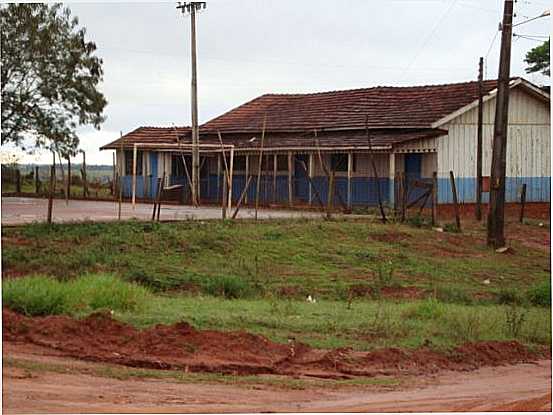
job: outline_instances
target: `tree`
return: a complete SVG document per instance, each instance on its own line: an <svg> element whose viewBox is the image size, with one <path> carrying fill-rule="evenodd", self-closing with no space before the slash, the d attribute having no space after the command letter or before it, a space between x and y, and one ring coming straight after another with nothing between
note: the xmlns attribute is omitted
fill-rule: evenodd
<svg viewBox="0 0 553 415"><path fill-rule="evenodd" d="M78 28L78 19L71 16L70 9L59 4L27 4L7 4L0 7L1 33L1 117L2 127L1 144L12 143L26 151L37 149L49 149L65 157L75 153L79 144L76 130L79 125L92 125L98 129L105 118L102 114L107 101L97 88L103 77L102 60L94 55L96 44L85 40L86 28Z"/></svg>
<svg viewBox="0 0 553 415"><path fill-rule="evenodd" d="M543 44L532 49L526 54L525 62L530 65L526 69L526 73L540 72L544 75L550 76L550 40L546 40Z"/></svg>

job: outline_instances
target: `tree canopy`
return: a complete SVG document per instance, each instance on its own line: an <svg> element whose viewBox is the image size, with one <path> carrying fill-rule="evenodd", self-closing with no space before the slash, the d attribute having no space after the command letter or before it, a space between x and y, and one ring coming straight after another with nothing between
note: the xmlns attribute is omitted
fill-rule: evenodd
<svg viewBox="0 0 553 415"><path fill-rule="evenodd" d="M86 29L79 26L78 18L71 16L70 9L59 4L26 4L7 4L0 7L1 31L1 115L2 127L1 144L12 143L27 151L44 148L66 155L74 153L80 143L75 129L82 125L92 125L98 129L104 120L103 111L108 101L97 88L103 77L102 60L94 55L96 48L95 43L85 40Z"/></svg>
<svg viewBox="0 0 553 415"><path fill-rule="evenodd" d="M543 44L532 49L526 54L525 62L529 65L526 69L527 74L528 73L540 72L544 75L550 76L550 40L546 40Z"/></svg>

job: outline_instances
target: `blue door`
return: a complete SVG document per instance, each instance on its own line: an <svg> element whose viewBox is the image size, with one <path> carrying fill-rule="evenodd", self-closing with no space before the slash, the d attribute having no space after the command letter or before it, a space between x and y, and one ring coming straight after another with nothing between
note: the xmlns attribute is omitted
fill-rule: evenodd
<svg viewBox="0 0 553 415"><path fill-rule="evenodd" d="M306 168L309 164L309 159L308 155L304 154L295 154L294 173L294 195L296 199L304 201L308 201L309 197L309 187L307 175L301 163L303 163Z"/></svg>
<svg viewBox="0 0 553 415"><path fill-rule="evenodd" d="M422 154L405 154L405 174L410 178L417 179L421 178L422 172Z"/></svg>
<svg viewBox="0 0 553 415"><path fill-rule="evenodd" d="M405 154L405 171L406 179L408 183L408 203L413 202L423 195L426 190L420 187L415 187L413 182L422 178L422 154Z"/></svg>

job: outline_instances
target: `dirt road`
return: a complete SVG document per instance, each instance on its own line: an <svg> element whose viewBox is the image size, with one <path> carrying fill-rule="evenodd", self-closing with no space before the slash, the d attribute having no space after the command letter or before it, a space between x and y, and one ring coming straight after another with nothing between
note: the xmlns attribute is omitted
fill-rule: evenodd
<svg viewBox="0 0 553 415"><path fill-rule="evenodd" d="M15 352L12 348L9 356L38 362L53 361L58 363L65 362L70 366L64 371L31 370L8 366L3 369L3 408L6 413L74 413L78 412L97 413L116 413L147 412L151 413L202 412L217 413L240 412L356 412L499 411L551 411L551 360L536 363L484 368L471 372L442 372L436 376L418 378L404 390L383 391L374 387L359 387L335 390L327 388L310 388L299 390L278 388L271 385L232 385L193 383L150 379L122 380L85 374L69 368L76 363L90 369L98 364L81 362L62 357L42 356L26 352Z"/></svg>
<svg viewBox="0 0 553 415"><path fill-rule="evenodd" d="M72 200L67 204L64 200L54 200L53 213L53 222L71 222L87 220L92 221L116 221L118 216L118 207L116 202ZM2 224L7 225L15 225L36 222L46 222L47 204L47 199L16 197L2 197ZM220 207L206 206L195 208L190 206L174 205L161 205L160 220L215 219L221 219L221 211ZM150 220L152 212L152 204L137 203L134 209L130 203L122 203L122 219ZM311 212L268 209L259 210L259 219L281 218L320 217L320 213ZM242 208L237 217L242 219L255 218L254 209Z"/></svg>

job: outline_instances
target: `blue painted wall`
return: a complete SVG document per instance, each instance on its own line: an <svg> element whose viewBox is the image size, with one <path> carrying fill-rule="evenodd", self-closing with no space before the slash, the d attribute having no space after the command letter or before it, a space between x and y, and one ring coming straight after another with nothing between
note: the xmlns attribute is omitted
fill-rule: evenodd
<svg viewBox="0 0 553 415"><path fill-rule="evenodd" d="M527 184L527 193L526 200L529 202L550 202L550 188L551 186L550 177L522 177L518 178L512 177L506 177L506 202L518 202L520 199L520 190L523 184ZM476 178L472 177L462 177L455 179L459 201L466 203L475 203L476 199ZM450 180L449 178L438 178L438 203L452 203L453 199ZM484 203L489 202L489 193L485 192L482 197Z"/></svg>
<svg viewBox="0 0 553 415"><path fill-rule="evenodd" d="M524 177L518 178L508 177L506 181L506 202L519 202L521 185L527 183L527 202L550 202L551 177ZM377 205L377 182L384 202L389 203L390 197L390 181L387 177L378 179L363 177L354 177L351 182L352 190L352 205ZM472 177L456 178L456 183L458 194L458 200L463 203L475 203L476 179ZM217 175L211 175L200 182L202 199L217 201L220 197L222 189L222 176L218 184ZM146 189L148 198L154 198L157 190L157 177L145 177L137 176L137 198L144 198ZM307 203L309 199L309 183L306 177L294 179L293 187L294 199ZM449 178L438 178L438 203L453 203ZM261 180L260 193L260 200L262 204L273 203L273 177L268 177ZM276 202L288 204L288 187L287 176L277 176L276 187ZM339 194L344 202L347 203L347 177L336 177L335 204L339 204ZM327 197L328 185L326 177L313 177L313 183L315 188L319 193L323 202L326 203ZM233 202L238 200L246 183L246 176L237 174L233 179ZM123 176L123 195L128 198L132 196L132 176ZM250 204L255 198L257 177L253 177L252 181L248 190L248 197ZM187 185L187 177L170 177L170 184L182 184ZM483 193L483 202L488 203L488 193ZM410 196L410 200L414 200L417 196L416 192ZM313 192L312 200L314 204L318 202Z"/></svg>

